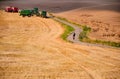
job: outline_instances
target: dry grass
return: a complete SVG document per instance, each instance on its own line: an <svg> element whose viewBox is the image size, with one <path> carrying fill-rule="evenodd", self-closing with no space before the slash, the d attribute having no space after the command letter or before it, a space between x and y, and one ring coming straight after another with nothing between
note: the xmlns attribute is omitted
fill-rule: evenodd
<svg viewBox="0 0 120 79"><path fill-rule="evenodd" d="M120 58L120 50L118 49L103 48L91 46L87 46L77 45L69 43L67 43L60 39L60 36L63 32L63 28L56 22L51 19L45 19L38 17L32 17L28 18L28 17L23 18L18 15L19 14L9 13L5 13L7 12L0 11L0 22L0 29L3 28L0 31L0 79L119 79L120 77L120 66L119 62Z"/></svg>

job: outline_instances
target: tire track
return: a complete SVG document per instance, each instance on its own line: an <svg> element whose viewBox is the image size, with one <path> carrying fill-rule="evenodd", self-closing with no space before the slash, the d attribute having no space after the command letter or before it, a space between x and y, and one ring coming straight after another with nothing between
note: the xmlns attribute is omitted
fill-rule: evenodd
<svg viewBox="0 0 120 79"><path fill-rule="evenodd" d="M105 77L110 75L106 75L102 76L102 74L105 74L103 73L100 74L99 72L104 72L104 71L108 72L112 72L108 70L112 70L112 69L114 70L119 73L119 67L116 66L119 65L111 62L120 62L112 59L113 58L109 59L109 63L107 60L106 62L104 57L101 62L100 60L102 59L96 58L98 57L95 58L91 57L93 56L86 55L82 52L80 52L81 48L79 51L77 50L73 47L64 46L65 49L62 49L62 46L61 46L57 44L59 46L56 46L56 44L51 44L51 46L49 47L56 48L57 48L58 52L60 49L60 53L69 58L70 59L72 59L70 60L74 62L81 67L86 70L86 72L90 74L91 76L91 78L98 79L102 79L107 78ZM88 65L84 63L86 62L81 60L85 60L89 63L94 63L89 65L91 66L91 67L87 66ZM113 73L114 74L114 78L119 78L119 76ZM97 56L99 56L100 51L99 53L97 52L95 53L99 55ZM98 72L95 71L97 68L98 70ZM100 54L104 56L104 53ZM93 53L94 56L94 52L90 52ZM112 52L110 53L114 53L116 52ZM67 50L70 49L70 51ZM94 66L92 67L92 64ZM109 51L104 51L107 52ZM78 57L73 57L76 56ZM93 68L94 68L95 69L91 69ZM112 68L117 68L115 69ZM83 57L84 55L84 59ZM88 61L89 60L91 61Z"/></svg>

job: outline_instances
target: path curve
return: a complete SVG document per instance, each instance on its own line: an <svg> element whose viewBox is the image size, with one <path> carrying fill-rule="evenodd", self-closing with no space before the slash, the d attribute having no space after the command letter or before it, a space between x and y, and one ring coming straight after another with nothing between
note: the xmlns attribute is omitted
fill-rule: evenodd
<svg viewBox="0 0 120 79"><path fill-rule="evenodd" d="M70 34L69 35L67 38L67 40L73 42L73 43L82 45L93 46L103 47L110 48L116 48L118 47L114 47L100 44L94 44L90 43L82 42L79 40L79 36L82 31L82 29L80 27L66 21L60 19L56 17L53 18L53 19L58 21L59 22L63 23L70 26L74 28L75 31L74 31ZM73 33L76 33L75 39L73 41Z"/></svg>

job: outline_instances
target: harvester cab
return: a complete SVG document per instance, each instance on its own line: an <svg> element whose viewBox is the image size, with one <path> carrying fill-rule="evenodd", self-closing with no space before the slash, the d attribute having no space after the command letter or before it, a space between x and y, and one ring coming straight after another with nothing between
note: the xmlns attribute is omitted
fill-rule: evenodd
<svg viewBox="0 0 120 79"><path fill-rule="evenodd" d="M41 17L46 18L47 18L47 12L46 11L42 11L41 13Z"/></svg>
<svg viewBox="0 0 120 79"><path fill-rule="evenodd" d="M33 10L35 15L38 16L40 16L39 9L38 8L34 8Z"/></svg>

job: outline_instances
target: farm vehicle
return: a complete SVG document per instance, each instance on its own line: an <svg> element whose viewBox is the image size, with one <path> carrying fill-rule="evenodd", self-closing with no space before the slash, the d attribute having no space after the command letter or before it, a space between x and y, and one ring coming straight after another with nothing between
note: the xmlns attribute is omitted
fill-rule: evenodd
<svg viewBox="0 0 120 79"><path fill-rule="evenodd" d="M5 11L8 12L19 12L21 14L19 15L25 17L26 16L30 17L34 15L44 17L42 18L47 18L47 12L45 11L41 11L40 13L38 8L35 8L31 10L26 9L20 10L16 7L9 6L5 8Z"/></svg>
<svg viewBox="0 0 120 79"><path fill-rule="evenodd" d="M8 12L18 12L20 10L16 7L9 6L5 8L5 11Z"/></svg>
<svg viewBox="0 0 120 79"><path fill-rule="evenodd" d="M47 13L48 12L44 11L39 12L38 8L34 8L33 10L21 10L20 12L20 16L24 16L22 17L28 16L29 17L34 15L44 17L42 18L46 18L47 17Z"/></svg>

